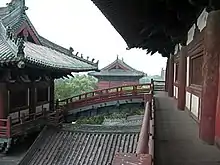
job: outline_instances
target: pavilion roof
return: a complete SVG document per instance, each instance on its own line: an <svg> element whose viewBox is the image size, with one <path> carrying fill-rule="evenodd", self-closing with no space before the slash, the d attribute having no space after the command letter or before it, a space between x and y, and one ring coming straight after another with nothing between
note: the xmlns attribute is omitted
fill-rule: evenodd
<svg viewBox="0 0 220 165"><path fill-rule="evenodd" d="M133 127L128 125L124 131L125 126L121 128L117 127L113 128L113 125L110 131L105 131L106 127L102 128L104 126L93 126L89 125L91 126L86 126L77 128L71 131L54 129L55 128L48 128L43 130L33 144L20 163L20 165L35 164L42 165L46 164L50 165L55 164L64 164L66 165L71 163L76 164L81 164L90 165L94 164L101 165L111 164L114 157L116 153L135 153L139 137L140 125Z"/></svg>
<svg viewBox="0 0 220 165"><path fill-rule="evenodd" d="M4 65L5 64L17 64L15 63L22 60L25 64L41 68L49 68L57 70L66 70L76 72L87 71L98 70L98 62L95 63L93 58L91 61L88 58L84 59L82 55L78 57L78 52L73 54L74 49L67 49L54 43L39 35L31 22L25 12L27 8L25 5L25 0L13 0L5 7L0 8L0 32L1 30L0 39L0 57L1 61L0 64ZM29 28L29 33L33 33L31 34L34 35L34 43L29 42L25 41L23 45L24 47L23 49L24 57L18 57L19 46L17 41L19 36L17 36L24 26ZM13 37L8 37L8 32ZM11 32L7 31L9 26Z"/></svg>
<svg viewBox="0 0 220 165"><path fill-rule="evenodd" d="M201 0L197 1L193 0L145 0L140 1L136 0L92 0L94 3L110 22L113 26L124 39L130 49L134 47L140 48L147 49L147 53L151 53L152 54L158 51L162 56L167 57L172 53L174 53L175 47L176 44L180 44L185 45L187 40L187 36L188 32L191 27L196 21L199 15L206 6L210 5L209 0ZM212 3L212 7L216 7Z"/></svg>
<svg viewBox="0 0 220 165"><path fill-rule="evenodd" d="M107 66L103 68L98 72L90 72L89 75L97 77L106 76L114 76L118 77L122 76L137 77L143 77L144 75L144 73L133 68L124 62L124 60L122 60L117 57L117 59L113 62Z"/></svg>

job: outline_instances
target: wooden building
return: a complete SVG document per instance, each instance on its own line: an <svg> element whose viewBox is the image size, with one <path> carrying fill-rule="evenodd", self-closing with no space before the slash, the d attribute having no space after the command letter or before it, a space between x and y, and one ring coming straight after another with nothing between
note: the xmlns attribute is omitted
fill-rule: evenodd
<svg viewBox="0 0 220 165"><path fill-rule="evenodd" d="M29 19L26 13L27 8L24 0L13 0L5 7L1 7L0 10L0 126L0 141L3 142L15 136L23 135L26 131L22 126L22 132L19 126L24 125L25 121L35 120L36 113L38 117L44 115L44 112L54 111L54 79L65 77L73 72L78 72L93 71L97 70L98 64L91 60L85 59L81 56L78 56L78 52L74 53L73 48L67 49L60 46L40 36ZM17 128L20 130L10 130L13 126L13 129Z"/></svg>
<svg viewBox="0 0 220 165"><path fill-rule="evenodd" d="M220 41L220 0L185 0L177 1L171 0L161 1L157 0L131 1L103 0L101 3L99 0L92 0L101 11L125 40L129 48L139 48L146 49L148 53L153 54L158 51L163 57L167 57L166 82L166 89L170 97L175 97L178 101L178 105L179 109L190 111L192 115L199 124L199 137L204 141L210 144L216 144L220 146L220 81L219 76L220 64L219 59L220 53L220 49L219 45Z"/></svg>
<svg viewBox="0 0 220 165"><path fill-rule="evenodd" d="M137 84L139 83L139 79L143 77L144 75L144 73L137 70L125 63L123 59L122 60L117 57L117 59L113 62L107 66L100 70L100 72L90 72L89 75L96 77L98 80L98 89L110 88L111 87L126 85L132 85Z"/></svg>

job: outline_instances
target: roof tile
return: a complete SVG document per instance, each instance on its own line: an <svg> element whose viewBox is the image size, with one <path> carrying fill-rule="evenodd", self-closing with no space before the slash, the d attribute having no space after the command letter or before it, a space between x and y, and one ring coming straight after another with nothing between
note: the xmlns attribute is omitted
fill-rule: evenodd
<svg viewBox="0 0 220 165"><path fill-rule="evenodd" d="M46 165L44 164L50 165L54 164L67 165L71 164L92 165L105 165L112 162L114 157L116 153L120 152L127 153L135 153L139 134L138 132L126 132L122 133L118 132L88 132L68 131L60 130L58 131L52 128L48 128L48 131L45 131L45 135L38 139L39 143L35 143L35 146L32 146L32 151L29 151L25 157L20 165Z"/></svg>
<svg viewBox="0 0 220 165"><path fill-rule="evenodd" d="M47 67L55 69L62 69L74 71L78 72L83 71L89 71L98 69L98 63L93 62L74 55L71 56L71 54L69 50L50 41L44 38L39 35L26 14L24 8L24 3L20 1L13 1L12 6L8 5L7 7L0 8L0 18L2 22L0 22L1 26L0 32L1 31L0 35L5 35L5 29L1 29L9 26L12 30L12 32L16 32L24 23L27 23L33 31L42 45L41 46L27 42L25 44L25 60L27 64L37 65L40 67ZM12 50L14 45L13 43L8 43L5 36L0 36L0 57L1 63L6 63L14 61L21 60L17 56L17 47L15 47L15 50Z"/></svg>

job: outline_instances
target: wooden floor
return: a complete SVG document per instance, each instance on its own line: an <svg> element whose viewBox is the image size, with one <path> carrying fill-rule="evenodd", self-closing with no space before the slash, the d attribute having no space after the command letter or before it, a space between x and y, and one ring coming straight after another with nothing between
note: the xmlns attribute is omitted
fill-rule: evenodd
<svg viewBox="0 0 220 165"><path fill-rule="evenodd" d="M165 92L157 92L155 96L156 96L156 119L155 117L156 122L155 141L155 164L158 165L220 165L220 151L217 147L208 145L202 142L198 137L198 124L190 117L189 112L181 111L176 108L176 102L173 98L169 98Z"/></svg>

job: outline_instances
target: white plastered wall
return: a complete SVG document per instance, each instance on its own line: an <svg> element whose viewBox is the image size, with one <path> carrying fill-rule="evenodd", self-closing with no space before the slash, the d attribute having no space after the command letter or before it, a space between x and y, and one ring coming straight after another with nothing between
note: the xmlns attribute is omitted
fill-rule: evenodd
<svg viewBox="0 0 220 165"><path fill-rule="evenodd" d="M192 100L191 107L191 111L198 119L199 115L198 117L199 113L199 100L200 98L199 97L192 94Z"/></svg>
<svg viewBox="0 0 220 165"><path fill-rule="evenodd" d="M199 102L201 102L201 98L189 92L186 92L186 108L192 112L198 119L200 118L199 115ZM198 17L197 22L196 22L199 29L201 32L206 26L208 15L208 14L204 9L200 16ZM186 81L186 86L187 88L190 84L189 85L190 77L189 78L190 70L190 57L187 57L187 64ZM195 27L195 23L188 32L188 36L187 45L193 40Z"/></svg>
<svg viewBox="0 0 220 165"><path fill-rule="evenodd" d="M200 16L198 18L196 23L200 31L202 31L206 26L207 22L208 14L205 9L204 9ZM196 27L194 23L193 25L189 31L188 32L187 45L193 40L195 28Z"/></svg>

